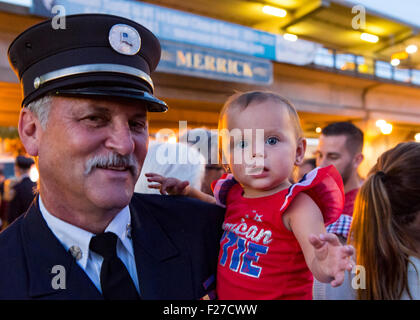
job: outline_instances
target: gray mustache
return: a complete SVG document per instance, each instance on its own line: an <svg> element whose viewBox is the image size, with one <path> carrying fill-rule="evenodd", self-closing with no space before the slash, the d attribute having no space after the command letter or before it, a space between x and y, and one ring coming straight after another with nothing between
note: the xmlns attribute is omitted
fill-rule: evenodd
<svg viewBox="0 0 420 320"><path fill-rule="evenodd" d="M137 162L132 154L125 156L115 153L110 153L107 155L99 155L95 156L87 161L85 165L85 170L84 174L87 175L92 172L92 170L98 167L102 168L111 167L122 167L120 166L128 167L132 174L136 176L139 171L139 166Z"/></svg>

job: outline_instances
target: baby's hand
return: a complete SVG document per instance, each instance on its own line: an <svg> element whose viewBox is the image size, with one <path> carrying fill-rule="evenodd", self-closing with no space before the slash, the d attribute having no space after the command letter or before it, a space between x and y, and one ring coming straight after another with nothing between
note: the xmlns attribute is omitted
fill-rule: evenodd
<svg viewBox="0 0 420 320"><path fill-rule="evenodd" d="M317 259L319 264L322 268L323 273L329 278L324 282L330 282L331 286L335 287L339 286L343 283L346 270L351 271L354 265L352 260L352 256L354 253L354 248L350 245L343 246L336 235L331 233L325 233L318 236L313 234L309 236L309 241L315 250L315 259Z"/></svg>
<svg viewBox="0 0 420 320"><path fill-rule="evenodd" d="M157 184L148 184L148 188L159 189L161 194L164 195L170 194L171 195L188 195L188 189L189 181L182 181L176 178L169 177L165 177L161 175L154 173L145 173L148 182L154 182Z"/></svg>

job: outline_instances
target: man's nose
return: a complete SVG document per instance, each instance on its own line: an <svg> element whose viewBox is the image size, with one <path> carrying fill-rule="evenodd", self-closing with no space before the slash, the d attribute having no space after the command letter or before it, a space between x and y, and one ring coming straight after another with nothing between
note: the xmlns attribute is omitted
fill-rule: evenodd
<svg viewBox="0 0 420 320"><path fill-rule="evenodd" d="M110 129L109 135L105 143L106 147L113 150L121 155L128 155L134 152L135 143L128 123L115 123Z"/></svg>

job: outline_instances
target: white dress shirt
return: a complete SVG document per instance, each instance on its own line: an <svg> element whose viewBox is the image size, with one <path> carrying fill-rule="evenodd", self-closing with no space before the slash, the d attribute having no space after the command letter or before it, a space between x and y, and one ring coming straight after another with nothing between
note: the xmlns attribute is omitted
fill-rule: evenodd
<svg viewBox="0 0 420 320"><path fill-rule="evenodd" d="M92 233L70 224L52 215L45 207L40 196L39 201L40 211L48 226L67 251L74 246L79 248L81 252L81 256L77 261L78 264L86 273L100 292L102 293L100 282L100 273L103 257L89 249L89 245L91 238L96 235ZM131 218L128 205L126 206L112 220L105 230L105 232L113 232L118 236L117 245L117 255L125 265L133 281L138 292L140 293L136 266L132 241L129 234Z"/></svg>

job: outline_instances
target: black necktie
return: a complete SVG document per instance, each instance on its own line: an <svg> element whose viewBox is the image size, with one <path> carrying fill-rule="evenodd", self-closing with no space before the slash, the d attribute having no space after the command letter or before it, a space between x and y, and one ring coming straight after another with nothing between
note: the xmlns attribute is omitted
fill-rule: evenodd
<svg viewBox="0 0 420 320"><path fill-rule="evenodd" d="M140 299L139 295L128 271L123 263L117 255L116 250L118 236L111 232L106 232L92 237L89 248L100 255L104 258L101 268L100 277L100 281L102 290L102 294L105 300L131 300Z"/></svg>

